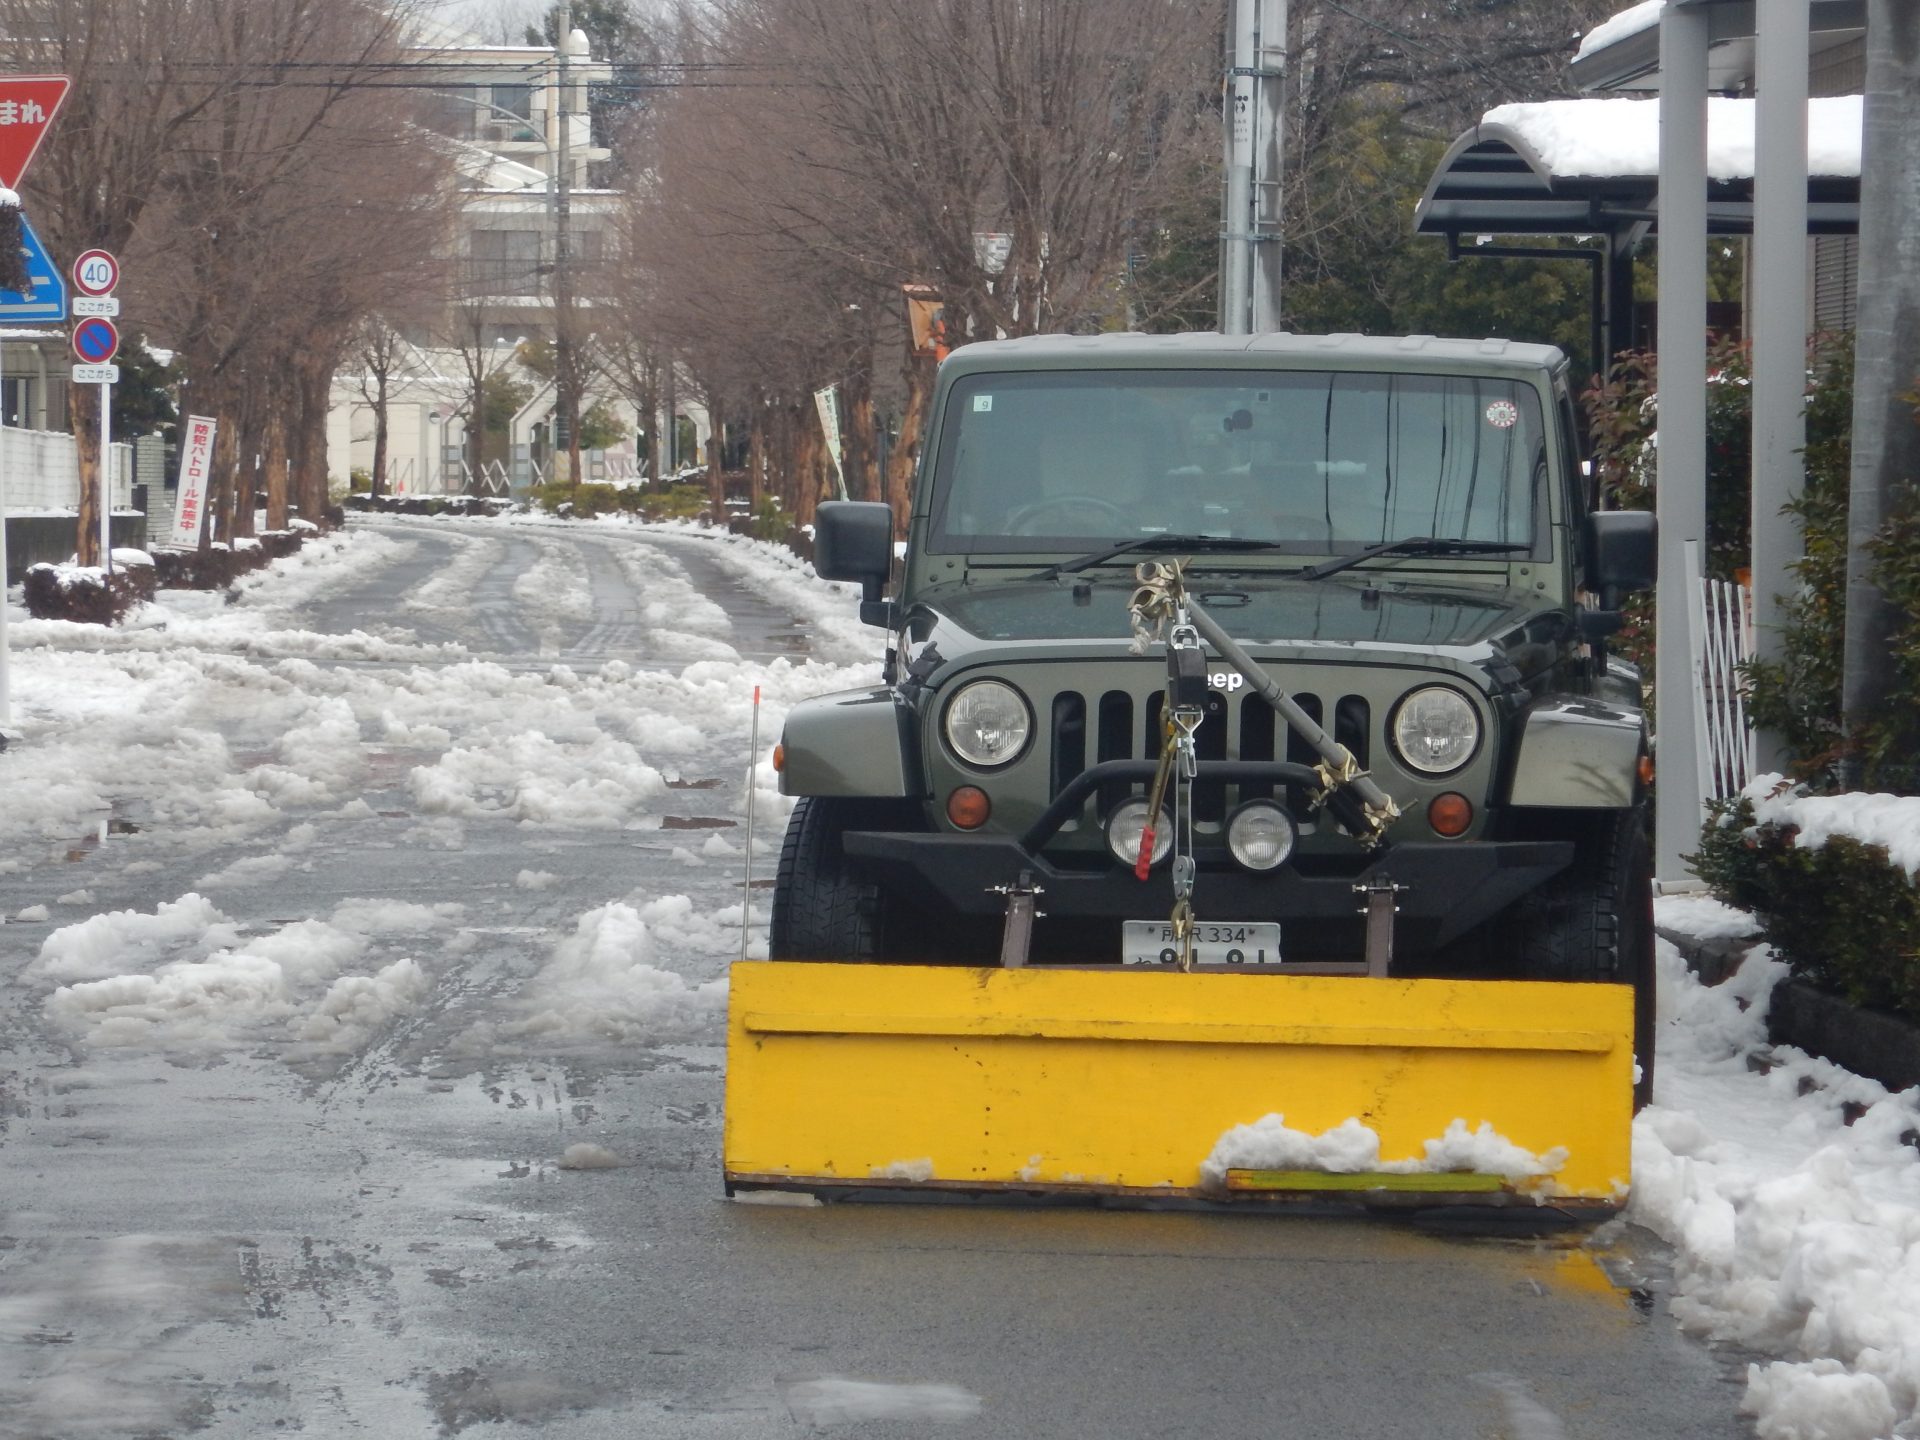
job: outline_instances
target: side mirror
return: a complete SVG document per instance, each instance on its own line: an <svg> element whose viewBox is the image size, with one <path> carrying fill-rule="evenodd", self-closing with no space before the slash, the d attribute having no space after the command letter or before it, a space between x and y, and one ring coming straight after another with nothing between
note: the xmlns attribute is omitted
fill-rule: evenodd
<svg viewBox="0 0 1920 1440"><path fill-rule="evenodd" d="M1612 603L1615 596L1654 588L1658 573L1657 519L1653 513L1644 511L1611 511L1590 513L1587 523L1587 554L1590 570L1588 585Z"/></svg>
<svg viewBox="0 0 1920 1440"><path fill-rule="evenodd" d="M817 574L828 580L860 582L863 594L860 618L867 623L887 624L887 609L881 598L891 571L893 556L893 517L891 507L883 502L821 502L815 514L814 565Z"/></svg>

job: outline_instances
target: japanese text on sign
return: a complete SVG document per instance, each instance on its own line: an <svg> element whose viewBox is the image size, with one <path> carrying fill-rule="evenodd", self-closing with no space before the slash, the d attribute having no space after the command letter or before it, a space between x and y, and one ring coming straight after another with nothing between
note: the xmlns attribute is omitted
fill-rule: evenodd
<svg viewBox="0 0 1920 1440"><path fill-rule="evenodd" d="M38 102L30 100L22 102L10 100L0 100L0 125L27 124L45 124L48 118L47 112Z"/></svg>
<svg viewBox="0 0 1920 1440"><path fill-rule="evenodd" d="M196 546L199 542L207 477L210 470L216 423L212 418L189 416L186 420L186 439L181 452L180 473L174 520L169 537L175 545Z"/></svg>

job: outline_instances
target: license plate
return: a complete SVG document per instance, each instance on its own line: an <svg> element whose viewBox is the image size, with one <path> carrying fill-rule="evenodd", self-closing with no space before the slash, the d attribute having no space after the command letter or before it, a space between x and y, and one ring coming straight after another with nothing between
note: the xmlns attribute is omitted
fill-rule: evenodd
<svg viewBox="0 0 1920 1440"><path fill-rule="evenodd" d="M1197 964L1255 967L1281 964L1281 926L1272 922L1195 923L1194 932L1194 959ZM1170 921L1124 921L1122 941L1122 964L1176 967L1179 953Z"/></svg>

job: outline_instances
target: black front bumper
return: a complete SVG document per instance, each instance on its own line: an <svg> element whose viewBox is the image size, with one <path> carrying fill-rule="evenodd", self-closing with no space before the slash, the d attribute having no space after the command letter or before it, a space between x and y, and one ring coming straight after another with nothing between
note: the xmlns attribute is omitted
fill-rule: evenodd
<svg viewBox="0 0 1920 1440"><path fill-rule="evenodd" d="M1572 842L1460 841L1391 844L1356 854L1354 864L1288 864L1273 872L1254 874L1235 865L1223 849L1199 851L1195 904L1206 918L1306 922L1352 922L1363 905L1356 888L1382 883L1397 885L1400 922L1428 947L1443 945L1501 911L1567 867L1575 856ZM1040 907L1050 917L1116 920L1166 915L1174 904L1169 868L1162 864L1143 882L1115 861L1095 869L1063 868L1046 859L1042 848L1100 784L1151 779L1150 762L1120 761L1094 767L1075 780L1024 835L857 831L843 835L844 850L858 872L884 884L933 894L962 916L999 916L1006 908L1002 887L1018 884L1024 874L1044 892ZM1201 780L1310 784L1314 774L1304 766L1273 762L1202 762Z"/></svg>

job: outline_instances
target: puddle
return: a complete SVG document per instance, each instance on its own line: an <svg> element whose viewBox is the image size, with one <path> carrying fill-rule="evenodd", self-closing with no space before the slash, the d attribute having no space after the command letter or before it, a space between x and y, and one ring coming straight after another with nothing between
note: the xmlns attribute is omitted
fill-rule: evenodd
<svg viewBox="0 0 1920 1440"><path fill-rule="evenodd" d="M707 790L717 788L723 783L719 778L704 778L695 780L681 779L667 780L666 785L671 790Z"/></svg>
<svg viewBox="0 0 1920 1440"><path fill-rule="evenodd" d="M699 816L668 816L661 819L661 828L665 830L714 830L726 828L737 828L738 822L726 818Z"/></svg>

